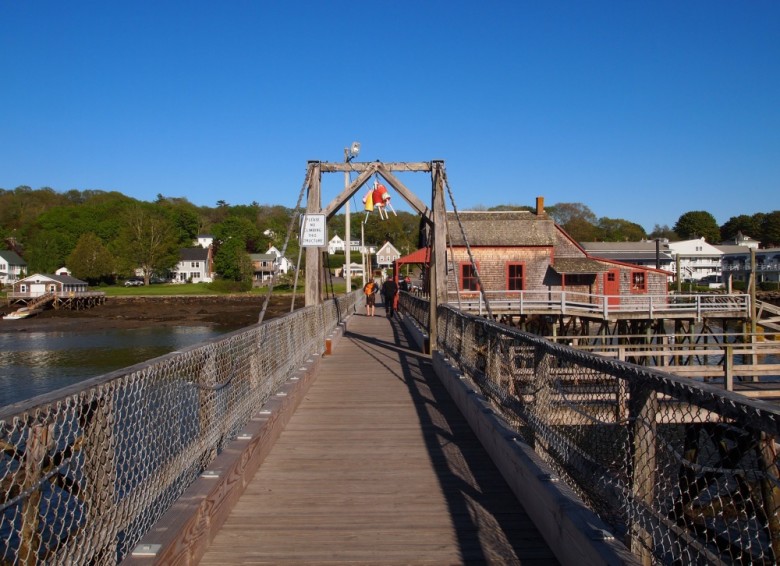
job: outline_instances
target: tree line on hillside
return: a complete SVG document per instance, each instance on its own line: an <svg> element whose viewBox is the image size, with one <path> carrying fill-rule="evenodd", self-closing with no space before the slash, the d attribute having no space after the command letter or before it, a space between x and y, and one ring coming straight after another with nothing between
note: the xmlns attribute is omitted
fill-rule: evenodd
<svg viewBox="0 0 780 566"><path fill-rule="evenodd" d="M107 283L132 275L140 268L148 279L155 275L163 276L178 263L180 248L192 246L198 235L208 234L214 237L215 270L222 279L251 283L252 273L248 253L265 253L271 245L282 250L294 210L278 205L232 205L220 200L215 207L197 206L182 197L157 196L154 202L140 201L117 192L94 190L58 192L48 187L38 189L22 186L12 190L0 189L0 248L15 251L28 263L28 272L51 273L65 265L75 276L92 284ZM621 219L598 218L586 205L579 203L559 203L545 208L546 212L577 241L636 241L659 237L674 240L704 237L708 242L717 243L742 233L760 241L764 247L780 245L780 211L737 216L719 227L711 213L694 211L683 214L673 228L657 226L649 236L640 225ZM404 255L418 249L419 215L400 211L384 220L375 215L352 214L351 219L351 238L371 245L380 246L388 240ZM336 214L328 223L329 236L345 237L345 214ZM295 263L299 255L296 225L285 255ZM504 205L486 210L535 210L530 207Z"/></svg>

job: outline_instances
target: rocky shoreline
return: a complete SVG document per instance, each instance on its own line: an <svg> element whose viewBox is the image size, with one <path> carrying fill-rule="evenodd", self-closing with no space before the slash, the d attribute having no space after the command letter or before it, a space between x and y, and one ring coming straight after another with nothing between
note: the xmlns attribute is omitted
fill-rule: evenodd
<svg viewBox="0 0 780 566"><path fill-rule="evenodd" d="M239 328L257 323L265 298L257 295L210 295L206 296L154 296L108 297L104 304L86 310L49 309L29 318L16 320L0 319L0 332L63 331L74 332L121 328L137 328L155 325L170 326L209 326ZM265 321L290 311L292 296L274 296L270 300L265 316ZM295 309L303 306L304 298L298 295L295 302ZM16 309L3 305L0 309L0 315Z"/></svg>

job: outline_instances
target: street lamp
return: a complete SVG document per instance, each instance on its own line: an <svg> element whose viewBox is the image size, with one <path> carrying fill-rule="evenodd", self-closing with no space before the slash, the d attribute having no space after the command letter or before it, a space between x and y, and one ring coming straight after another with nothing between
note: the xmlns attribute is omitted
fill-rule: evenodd
<svg viewBox="0 0 780 566"><path fill-rule="evenodd" d="M350 204L350 199L348 198L345 204L345 246L346 272L345 278L346 288L346 293L352 292L351 285L351 227ZM357 156L360 150L360 142L354 141L349 148L345 148L344 153L345 163L348 163ZM350 182L350 176L349 171L345 171L345 190L349 188Z"/></svg>

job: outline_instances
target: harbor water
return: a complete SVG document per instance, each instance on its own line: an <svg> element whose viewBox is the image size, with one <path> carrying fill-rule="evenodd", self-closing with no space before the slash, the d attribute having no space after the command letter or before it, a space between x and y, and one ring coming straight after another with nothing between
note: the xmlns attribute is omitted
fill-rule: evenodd
<svg viewBox="0 0 780 566"><path fill-rule="evenodd" d="M0 407L52 391L163 355L167 353L206 341L233 330L228 328L216 328L208 326L175 326L171 327L153 327L92 332L0 332Z"/></svg>

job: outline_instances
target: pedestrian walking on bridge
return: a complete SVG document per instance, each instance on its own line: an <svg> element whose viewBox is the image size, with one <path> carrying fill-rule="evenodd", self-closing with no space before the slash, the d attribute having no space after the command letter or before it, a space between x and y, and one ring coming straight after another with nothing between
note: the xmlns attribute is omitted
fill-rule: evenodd
<svg viewBox="0 0 780 566"><path fill-rule="evenodd" d="M382 293L387 317L391 319L395 312L397 295L398 293L398 287L394 279L390 277L382 284Z"/></svg>

